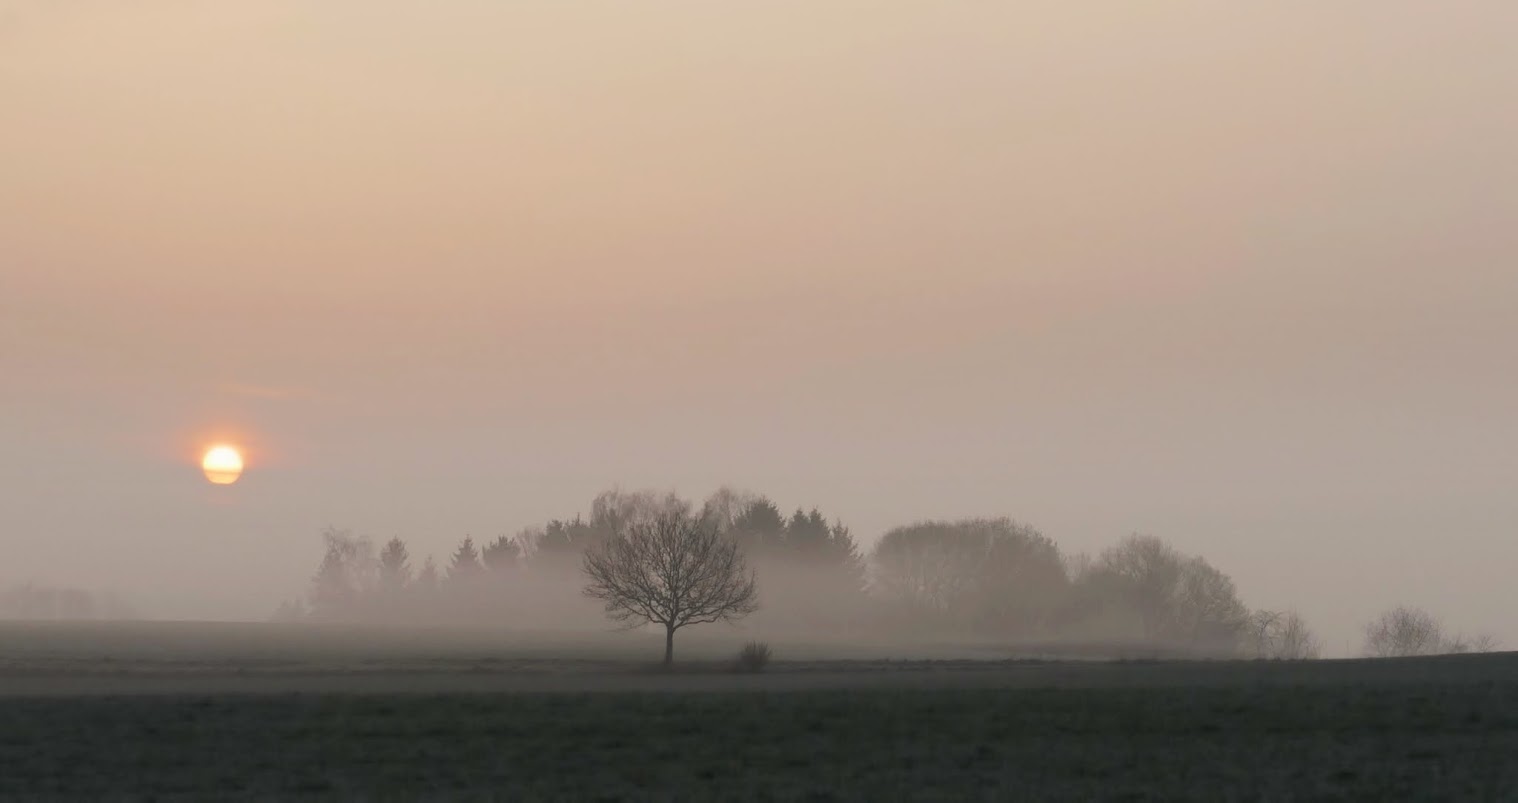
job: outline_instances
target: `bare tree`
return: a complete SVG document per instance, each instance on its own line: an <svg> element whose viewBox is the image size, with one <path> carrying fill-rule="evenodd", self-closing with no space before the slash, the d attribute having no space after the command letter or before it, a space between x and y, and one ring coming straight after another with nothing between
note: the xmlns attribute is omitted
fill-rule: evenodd
<svg viewBox="0 0 1518 803"><path fill-rule="evenodd" d="M614 489L599 494L592 502L589 523L594 528L601 529L611 534L622 533L635 524L643 524L667 515L690 513L690 503L671 492L662 492L647 490L632 492Z"/></svg>
<svg viewBox="0 0 1518 803"><path fill-rule="evenodd" d="M1186 557L1157 537L1135 534L1118 544L1105 550L1100 554L1087 578L1088 582L1101 587L1101 595L1108 604L1116 604L1137 617L1141 623L1143 636L1152 639L1180 637L1184 628L1177 601L1183 580Z"/></svg>
<svg viewBox="0 0 1518 803"><path fill-rule="evenodd" d="M1475 637L1473 645L1473 651L1482 653L1493 652L1499 650L1500 644L1497 638L1489 634L1483 634Z"/></svg>
<svg viewBox="0 0 1518 803"><path fill-rule="evenodd" d="M374 583L377 566L372 542L366 537L357 536L346 530L329 527L321 533L326 547L322 562L312 580L309 598L312 614L317 618L327 620L343 620L356 615L360 597L371 589Z"/></svg>
<svg viewBox="0 0 1518 803"><path fill-rule="evenodd" d="M1495 651L1498 645L1497 639L1489 634L1480 634L1473 636L1467 636L1463 634L1458 634L1445 640L1443 644L1442 652L1449 654L1480 653L1487 653Z"/></svg>
<svg viewBox="0 0 1518 803"><path fill-rule="evenodd" d="M724 485L711 495L702 506L701 517L709 524L724 532L730 531L747 510L763 498L756 494Z"/></svg>
<svg viewBox="0 0 1518 803"><path fill-rule="evenodd" d="M664 666L672 665L674 633L684 626L740 619L758 609L755 579L736 543L720 534L717 529L683 510L671 509L633 524L586 553L582 567L588 582L583 593L602 602L608 616L632 628L647 623L663 625L666 635Z"/></svg>
<svg viewBox="0 0 1518 803"><path fill-rule="evenodd" d="M1321 644L1309 628L1304 618L1295 612L1260 610L1250 615L1244 627L1244 642L1241 646L1245 653L1259 659L1290 660L1317 659L1321 653Z"/></svg>
<svg viewBox="0 0 1518 803"><path fill-rule="evenodd" d="M1305 619L1295 612L1288 612L1280 625L1276 641L1276 653L1273 657L1288 660L1299 660L1316 659L1321 656L1321 643L1317 636L1310 630Z"/></svg>
<svg viewBox="0 0 1518 803"><path fill-rule="evenodd" d="M1374 657L1398 657L1437 654L1444 651L1446 642L1441 626L1433 616L1424 610L1404 606L1400 606L1382 615L1366 626L1365 653Z"/></svg>
<svg viewBox="0 0 1518 803"><path fill-rule="evenodd" d="M1248 611L1238 597L1233 581L1199 556L1188 560L1182 565L1181 580L1176 599L1176 619L1194 645L1202 645L1210 642L1210 646L1231 651L1236 648L1239 634L1248 617Z"/></svg>
<svg viewBox="0 0 1518 803"><path fill-rule="evenodd" d="M1492 636L1484 634L1469 636L1462 634L1448 635L1441 624L1429 613L1420 609L1401 606L1383 614L1366 627L1365 653L1375 657L1389 657L1490 652L1496 649L1498 643Z"/></svg>
<svg viewBox="0 0 1518 803"><path fill-rule="evenodd" d="M1237 651L1241 636L1249 636L1249 613L1238 597L1233 581L1202 558L1183 554L1157 537L1136 534L1107 549L1085 566L1075 579L1077 607L1085 616L1112 615L1127 621L1145 638L1162 643L1186 644L1211 653L1231 653Z"/></svg>

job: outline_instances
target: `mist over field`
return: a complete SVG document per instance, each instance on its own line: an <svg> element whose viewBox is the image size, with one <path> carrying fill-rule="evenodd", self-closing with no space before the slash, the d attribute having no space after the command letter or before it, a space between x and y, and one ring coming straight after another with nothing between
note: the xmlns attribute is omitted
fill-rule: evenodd
<svg viewBox="0 0 1518 803"><path fill-rule="evenodd" d="M1518 4L1510 0L1103 0L766 0L749 4L697 0L0 0L0 800L1518 800L1518 268Z"/></svg>
<svg viewBox="0 0 1518 803"><path fill-rule="evenodd" d="M1146 534L1226 575L1247 610L1299 611L1332 656L1360 654L1368 622L1399 605L1428 611L1449 629L1517 646L1518 383L1508 366L1518 349L1518 152L1518 55L1509 44L1518 14L1511 2L1276 2L1255 5L1022 3L776 2L742 8L701 3L285 2L0 3L0 305L0 591L26 597L6 610L168 619L265 621L282 602L307 598L329 526L445 564L466 534L479 545L579 514L606 487L672 489L698 505L721 486L753 490L846 526L866 558L895 527L1005 517L1039 530L1070 560ZM608 627L569 571L505 607L501 620ZM737 633L758 632L808 596L773 566L761 582L766 606ZM208 486L197 467L203 449L234 442L248 462L236 485Z"/></svg>
<svg viewBox="0 0 1518 803"><path fill-rule="evenodd" d="M1233 579L1200 555L1188 555L1155 535L1132 534L1094 554L1069 552L1035 527L1005 517L921 521L889 530L866 551L846 525L815 508L786 513L764 494L723 487L699 504L670 492L607 489L579 513L488 540L464 536L444 558L415 555L399 536L382 541L338 527L322 531L304 587L266 615L280 629L238 631L264 645L238 647L244 658L310 650L309 633L288 644L281 637L313 625L325 637L367 644L372 657L409 644L417 661L430 650L477 650L542 661L558 650L643 662L656 653L638 654L638 644L665 633L664 664L673 663L677 631L684 645L697 638L696 663L708 662L744 638L768 660L771 640L791 659L1316 659L1326 654L1320 631L1295 608L1257 607L1242 597ZM1457 628L1417 607L1395 606L1364 623L1353 654L1388 658L1492 651L1503 646L1494 634ZM121 621L138 615L118 597L29 585L0 594L0 619ZM220 661L234 660L212 642L198 642L215 628L164 629L153 641L175 634L187 657L199 643Z"/></svg>

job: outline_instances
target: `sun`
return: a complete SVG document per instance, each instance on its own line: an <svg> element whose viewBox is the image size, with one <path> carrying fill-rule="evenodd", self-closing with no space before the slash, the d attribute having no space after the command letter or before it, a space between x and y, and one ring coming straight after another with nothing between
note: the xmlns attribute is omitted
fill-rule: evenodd
<svg viewBox="0 0 1518 803"><path fill-rule="evenodd" d="M221 485L230 485L238 480L244 468L243 458L237 448L227 445L218 445L208 450L203 457L202 466L205 476L211 483Z"/></svg>

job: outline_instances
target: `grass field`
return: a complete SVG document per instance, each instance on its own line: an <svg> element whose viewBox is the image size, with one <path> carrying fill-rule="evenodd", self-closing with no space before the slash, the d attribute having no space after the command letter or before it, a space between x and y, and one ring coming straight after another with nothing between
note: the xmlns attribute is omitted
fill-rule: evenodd
<svg viewBox="0 0 1518 803"><path fill-rule="evenodd" d="M44 650L33 640L0 674L0 799L389 799L1058 800L1511 800L1518 799L1518 654L1396 661L1104 663L923 661L780 662L762 676L734 675L706 667L670 675L600 657L565 672L544 657L537 664L459 665L468 651L429 662L420 652L407 653L408 670L362 664L317 671L292 651L278 663L239 671L226 655L198 662L182 650L175 672L119 655L104 672L98 660L126 649L63 639Z"/></svg>

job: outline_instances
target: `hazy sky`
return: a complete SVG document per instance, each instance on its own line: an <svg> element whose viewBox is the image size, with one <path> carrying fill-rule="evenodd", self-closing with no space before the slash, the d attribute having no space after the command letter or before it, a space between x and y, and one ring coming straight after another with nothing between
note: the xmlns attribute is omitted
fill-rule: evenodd
<svg viewBox="0 0 1518 803"><path fill-rule="evenodd" d="M1298 607L1342 653L1376 610L1405 601L1518 647L1518 103L1518 3L1408 0L1221 2L667 2L0 0L0 585L27 581L119 590L155 616L262 617L308 578L329 522L443 556L465 532L484 538L580 510L605 486L672 488L697 498L726 482L843 518L868 543L889 526L927 517L1007 514L1037 525L1071 551L1096 550L1135 530L1157 534L1230 572L1251 605ZM202 445L221 436L247 445L250 469L237 486L210 488L194 465Z"/></svg>

